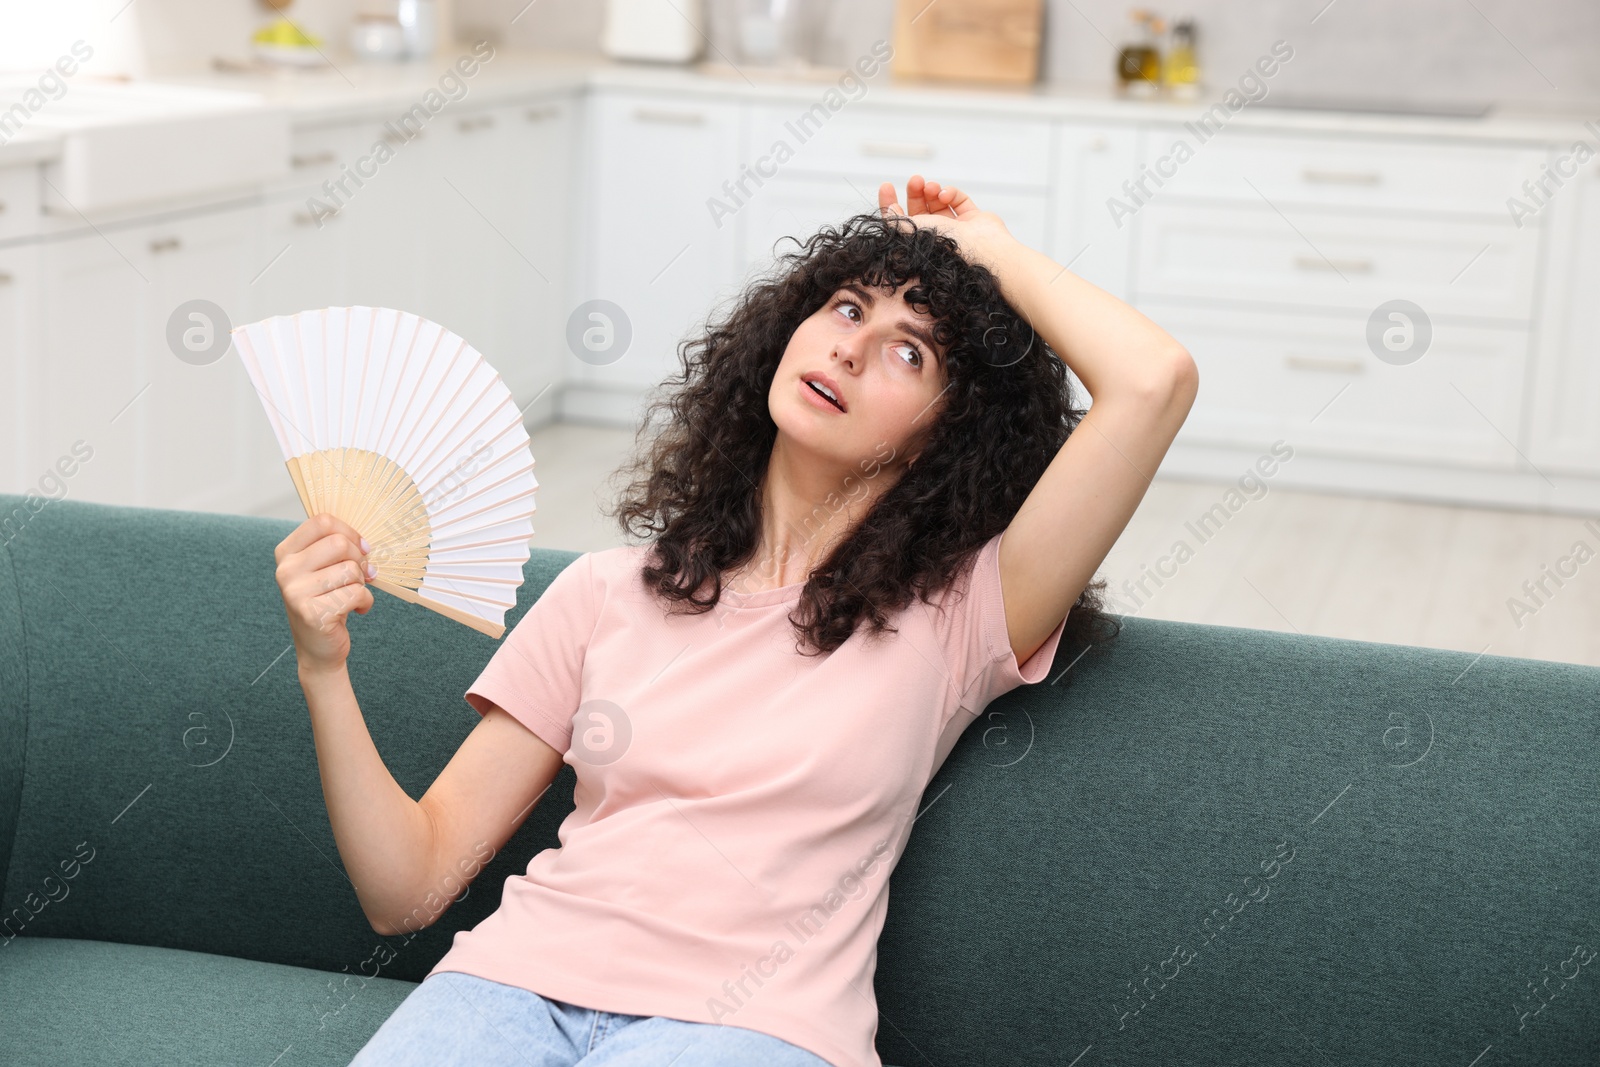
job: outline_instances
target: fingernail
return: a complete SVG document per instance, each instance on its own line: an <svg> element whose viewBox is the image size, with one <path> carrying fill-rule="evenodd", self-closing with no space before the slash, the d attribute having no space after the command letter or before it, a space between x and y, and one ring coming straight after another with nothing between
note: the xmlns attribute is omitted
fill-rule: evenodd
<svg viewBox="0 0 1600 1067"><path fill-rule="evenodd" d="M370 552L370 546L367 540L363 536L360 540L361 550L365 553Z"/></svg>
<svg viewBox="0 0 1600 1067"><path fill-rule="evenodd" d="M375 578L377 573L377 568L372 563L368 562L366 568L367 578L370 579Z"/></svg>

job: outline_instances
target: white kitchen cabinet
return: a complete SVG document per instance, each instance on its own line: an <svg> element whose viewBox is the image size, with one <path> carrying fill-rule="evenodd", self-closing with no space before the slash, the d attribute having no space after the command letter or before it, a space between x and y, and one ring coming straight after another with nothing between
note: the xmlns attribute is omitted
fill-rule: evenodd
<svg viewBox="0 0 1600 1067"><path fill-rule="evenodd" d="M516 259L512 222L501 189L507 178L501 172L507 134L502 129L505 118L498 109L476 108L469 112L441 115L427 129L437 161L437 171L429 175L426 189L416 190L428 198L428 215L415 217L415 254L423 271L418 298L407 309L439 323L462 337L503 373L504 345L495 308L509 281L507 259ZM492 290L483 283L493 277ZM524 263L523 273L532 273Z"/></svg>
<svg viewBox="0 0 1600 1067"><path fill-rule="evenodd" d="M40 232L43 223L40 191L42 183L39 168L32 166L0 167L0 241L9 243L34 237Z"/></svg>
<svg viewBox="0 0 1600 1067"><path fill-rule="evenodd" d="M37 332L39 324L38 306L41 289L38 245L29 244L0 250L0 382L6 383L0 390L0 492L21 493L30 490L49 496L52 486L39 484L47 460L35 453L32 437L37 425L37 414L30 410L28 379L38 372Z"/></svg>
<svg viewBox="0 0 1600 1067"><path fill-rule="evenodd" d="M1521 146L1440 144L1425 147L1385 139L1231 131L1203 147L1131 219L1138 233L1132 288L1135 305L1186 345L1201 369L1201 391L1176 444L1261 451L1280 438L1306 453L1353 464L1423 464L1480 470L1487 478L1530 474L1520 453L1544 225L1514 226L1503 204L1519 167L1538 163ZM1377 357L1367 340L1368 320L1395 299L1415 303L1428 318L1432 345L1420 359L1398 366ZM1143 164L1150 167L1160 134L1147 133ZM1364 477L1348 469L1337 476L1347 485ZM1424 495L1436 487L1424 478L1413 486Z"/></svg>
<svg viewBox="0 0 1600 1067"><path fill-rule="evenodd" d="M575 220L568 207L575 165L573 100L566 94L486 106L461 105L442 110L409 139L375 118L297 131L293 151L294 171L264 208L265 259L284 254L252 288L265 289L257 305L267 315L345 304L394 307L437 321L465 338L493 364L521 407L558 376L570 275L567 266ZM381 141L393 154L376 163L375 147Z"/></svg>
<svg viewBox="0 0 1600 1067"><path fill-rule="evenodd" d="M1049 253L1072 272L1122 300L1127 300L1136 221L1123 218L1120 227L1106 206L1112 196L1122 197L1121 184L1136 176L1139 148L1139 133L1128 127L1063 121L1057 123L1053 195L1054 213Z"/></svg>
<svg viewBox="0 0 1600 1067"><path fill-rule="evenodd" d="M143 347L152 309L148 233L138 229L86 234L45 244L42 252L44 296L41 345L29 379L33 459L69 454L75 441L82 440L93 455L70 481L69 497L108 504L138 505L144 503L141 438L146 426L136 409L147 397Z"/></svg>
<svg viewBox="0 0 1600 1067"><path fill-rule="evenodd" d="M331 195L324 187L324 182L340 180L362 157L370 154L379 135L381 123L363 118L325 125L299 126L292 130L289 172L266 189L268 195L291 191L303 196L315 194L325 199ZM354 188L353 182L346 188Z"/></svg>
<svg viewBox="0 0 1600 1067"><path fill-rule="evenodd" d="M295 129L292 140L290 173L268 190L260 209L260 250L249 279L250 313L246 321L307 310L358 303L356 278L363 279L360 296L377 299L380 306L404 307L405 291L385 293L386 278L397 272L403 280L415 276L405 265L417 257L390 239L373 239L371 230L384 231L383 211L370 206L376 201L387 207L384 188L404 181L410 171L372 162L374 149L384 132L379 121L359 120L332 125ZM397 251L406 253L398 270L393 261ZM406 217L396 212L393 222Z"/></svg>
<svg viewBox="0 0 1600 1067"><path fill-rule="evenodd" d="M521 408L558 381L564 361L564 322L570 298L566 262L571 249L573 141L573 105L568 98L548 98L472 110L435 120L441 147L425 228L423 289L416 310L464 336L494 366Z"/></svg>
<svg viewBox="0 0 1600 1067"><path fill-rule="evenodd" d="M420 313L425 294L427 235L448 190L438 180L438 161L446 150L448 109L406 139L395 126L374 118L296 130L291 144L291 173L269 190L263 209L263 269L281 252L283 256L251 285L256 305L273 314L351 304L394 308ZM387 159L376 149L380 142L388 147Z"/></svg>
<svg viewBox="0 0 1600 1067"><path fill-rule="evenodd" d="M238 511L253 503L251 443L261 413L238 358L225 356L201 367L177 357L167 343L167 322L182 303L200 298L214 302L232 318L248 305L249 266L256 257L257 204L230 210L68 238L43 246L45 306L42 343L29 380L31 410L39 415L32 431L34 463L67 454L81 438L94 453L69 482L69 495L99 502L204 510Z"/></svg>
<svg viewBox="0 0 1600 1067"><path fill-rule="evenodd" d="M742 209L740 215L742 233L740 267L747 279L773 268L778 258L801 252L801 244L825 224L838 225L851 215L876 210L873 189L862 190L867 196L861 196L842 178L810 178L797 176L769 182Z"/></svg>
<svg viewBox="0 0 1600 1067"><path fill-rule="evenodd" d="M34 243L43 223L40 207L40 178L37 166L21 166L0 169L0 240L8 244L0 250L0 491L21 493L31 489L46 496L59 491L44 469L45 458L35 455L32 436L39 419L30 408L28 382L38 360L39 305L42 287L38 244Z"/></svg>
<svg viewBox="0 0 1600 1067"><path fill-rule="evenodd" d="M543 88L520 98L454 100L410 140L400 139L379 113L296 128L289 172L248 201L167 203L146 214L96 218L98 233L70 213L39 220L37 167L0 169L0 375L0 479L22 491L67 460L66 495L82 500L249 512L292 495L276 443L236 355L197 368L167 347L166 320L184 299L213 299L235 324L313 308L362 303L416 311L460 333L494 364L520 406L542 394L559 415L632 425L645 392L679 372L678 348L761 272L823 224L876 208L877 183L918 173L966 189L1025 242L1148 314L1189 348L1201 366L1201 393L1170 457L1175 470L1224 478L1280 437L1309 456L1305 483L1527 505L1600 506L1600 251L1600 165L1592 162L1520 229L1506 217L1506 203L1550 156L1531 134L1364 133L1296 126L1233 129L1204 145L1118 227L1106 204L1166 155L1182 127L1139 111L1123 117L929 108L924 101L853 101L825 115L808 95L601 84ZM1397 367L1374 357L1364 338L1369 313L1395 298L1417 302L1432 317L1433 347L1420 361ZM613 301L627 315L633 338L621 359L580 358L568 348L567 322L589 300ZM387 134L394 156L356 183L351 173ZM781 138L795 151L780 164L770 154Z"/></svg>
<svg viewBox="0 0 1600 1067"><path fill-rule="evenodd" d="M261 238L248 283L248 317L238 319L235 325L276 315L296 313L303 310L350 304L349 291L351 228L349 216L341 212L330 216L308 209L305 196L288 199L273 199L260 205Z"/></svg>
<svg viewBox="0 0 1600 1067"><path fill-rule="evenodd" d="M447 135L439 127L443 114L406 141L371 122L363 155L380 136L394 147L394 156L376 168L376 173L353 191L339 213L347 216L349 267L347 282L349 304L420 311L425 287L427 232L447 190L441 189L437 174Z"/></svg>
<svg viewBox="0 0 1600 1067"><path fill-rule="evenodd" d="M1549 280L1542 303L1540 336L1532 392L1529 458L1541 471L1600 476L1600 161L1591 161L1560 191L1548 210L1556 212L1547 228L1551 247L1546 269Z"/></svg>
<svg viewBox="0 0 1600 1067"><path fill-rule="evenodd" d="M1289 221L1266 204L1206 205L1163 200L1149 204L1141 214L1137 298L1238 302L1366 313L1392 298L1410 299L1432 317L1452 315L1527 324L1532 315L1540 230L1534 227L1516 229L1510 222L1303 212Z"/></svg>
<svg viewBox="0 0 1600 1067"><path fill-rule="evenodd" d="M609 91L591 97L588 116L590 140L585 196L588 239L584 243L579 303L602 299L621 307L632 329L628 350L612 363L566 356L569 379L602 389L622 387L631 391L657 384L679 369L678 343L705 322L712 305L737 282L737 228L724 218L720 227L706 205L726 181L736 178L739 162L739 105L685 96Z"/></svg>
<svg viewBox="0 0 1600 1067"><path fill-rule="evenodd" d="M573 277L569 267L579 232L579 215L571 209L579 183L577 122L579 112L574 97L521 102L508 108L508 124L516 129L503 170L505 193L521 252L508 277L525 279L520 283L509 284L496 296L496 309L508 347L507 372L502 375L522 408L542 394L542 404L554 411L567 361L571 358L566 346L566 319L573 306ZM514 271L519 266L537 267L538 279L531 282Z"/></svg>
<svg viewBox="0 0 1600 1067"><path fill-rule="evenodd" d="M569 96L544 96L484 107L443 110L408 140L376 119L296 131L293 174L262 207L262 264L272 263L252 285L256 317L354 303L396 308L434 320L462 336L493 364L521 408L547 389L552 406L560 392L551 388L560 372L564 321L569 295L572 214L567 207L575 164L573 106ZM389 159L373 163L379 141L393 150ZM273 463L282 463L272 444Z"/></svg>
<svg viewBox="0 0 1600 1067"><path fill-rule="evenodd" d="M771 267L774 257L798 250L793 238L804 241L825 224L837 225L853 214L878 212L878 185L890 180L903 203L905 183L913 173L964 190L981 208L997 213L1016 237L1027 245L1050 252L1056 240L1050 226L1051 122L1043 119L950 116L908 109L847 103L835 114L819 103L809 109L795 105L751 105L745 118L745 168L728 177L739 196L723 191L724 201L735 207L742 232L740 266L745 275Z"/></svg>
<svg viewBox="0 0 1600 1067"><path fill-rule="evenodd" d="M1409 460L1510 471L1515 469L1528 330L1435 322L1429 349L1412 364L1394 365L1377 358L1366 344L1366 317L1232 310L1150 302L1140 308L1187 346L1199 369L1201 383L1194 407L1179 434L1178 442L1231 446L1263 453L1279 438L1308 453L1379 460Z"/></svg>
<svg viewBox="0 0 1600 1067"><path fill-rule="evenodd" d="M204 299L224 308L235 325L240 322L238 309L247 307L252 265L257 257L259 208L253 206L152 225L142 231L149 282L139 348L145 391L124 416L137 427L138 490L143 504L188 510L233 511L248 508L257 493L262 470L253 466L259 443L271 435L261 406L238 355L225 352L212 361L199 366L176 356L169 342L169 325L175 312L189 301ZM206 330L204 322L180 315L179 329ZM279 454L275 475L287 483Z"/></svg>
<svg viewBox="0 0 1600 1067"><path fill-rule="evenodd" d="M379 134L376 122L361 121L294 130L291 143L291 172L267 191L260 209L260 248L249 279L249 312L244 321L351 303L352 215L343 207L365 191L346 176L362 157L370 154ZM324 188L324 182L342 180L346 191ZM375 178L384 178L381 168Z"/></svg>
<svg viewBox="0 0 1600 1067"><path fill-rule="evenodd" d="M1298 209L1352 209L1371 214L1445 213L1505 220L1507 197L1524 195L1520 183L1536 174L1545 152L1536 146L1454 141L1435 137L1347 135L1225 128L1202 140L1193 127L1151 129L1145 161L1163 183L1157 188L1154 178L1147 186L1158 199L1198 198L1270 205L1290 213ZM1174 144L1181 139L1192 151L1192 157L1182 162Z"/></svg>
<svg viewBox="0 0 1600 1067"><path fill-rule="evenodd" d="M744 229L740 267L746 273L772 268L777 257L800 251L799 244L815 234L824 224L837 227L849 216L864 212L877 213L876 185L864 189L872 200L865 200L842 178L783 177L766 183L743 208L740 214ZM1044 248L1047 238L1048 198L1044 195L1012 190L985 190L970 188L966 190L980 206L999 215L1013 234L1030 247Z"/></svg>
<svg viewBox="0 0 1600 1067"><path fill-rule="evenodd" d="M959 115L913 107L895 107L845 100L832 112L820 98L806 103L752 104L748 113L747 161L755 172L859 177L871 183L864 191L874 197L877 182L893 181L903 194L904 182L915 172L946 185L1000 188L1018 187L1042 190L1049 182L1051 124L1049 119L1000 115Z"/></svg>

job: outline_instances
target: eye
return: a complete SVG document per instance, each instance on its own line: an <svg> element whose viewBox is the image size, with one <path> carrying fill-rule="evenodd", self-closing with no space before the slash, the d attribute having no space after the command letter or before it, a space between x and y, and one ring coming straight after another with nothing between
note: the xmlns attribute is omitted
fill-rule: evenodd
<svg viewBox="0 0 1600 1067"><path fill-rule="evenodd" d="M911 341L895 341L893 348L910 367L921 368L927 357ZM832 308L837 312L842 311L846 318L855 324L861 322L861 306L845 296L835 296ZM909 351L910 357L906 356Z"/></svg>

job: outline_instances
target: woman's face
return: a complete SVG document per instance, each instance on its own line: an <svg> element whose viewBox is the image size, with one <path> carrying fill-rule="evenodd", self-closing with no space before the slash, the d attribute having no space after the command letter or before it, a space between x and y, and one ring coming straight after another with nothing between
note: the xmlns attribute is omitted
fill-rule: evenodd
<svg viewBox="0 0 1600 1067"><path fill-rule="evenodd" d="M802 449L828 457L846 469L859 470L864 461L900 468L920 452L941 408L938 402L948 382L942 351L932 341L934 318L907 305L903 296L918 280L913 278L892 294L858 283L847 283L796 328L786 347L769 393L769 409L781 433ZM843 410L828 401L806 382L814 379L834 393Z"/></svg>

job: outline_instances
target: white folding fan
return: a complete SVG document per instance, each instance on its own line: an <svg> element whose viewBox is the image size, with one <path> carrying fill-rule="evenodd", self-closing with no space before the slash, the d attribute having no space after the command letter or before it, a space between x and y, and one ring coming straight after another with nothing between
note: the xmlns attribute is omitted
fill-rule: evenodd
<svg viewBox="0 0 1600 1067"><path fill-rule="evenodd" d="M350 307L306 311L242 326L231 331L235 345L263 404L308 517L325 511L345 521L367 539L377 575L369 584L497 638L504 634L504 612L514 605L529 552L536 486L529 440L513 397L491 365L458 335L415 315L384 308Z"/></svg>

